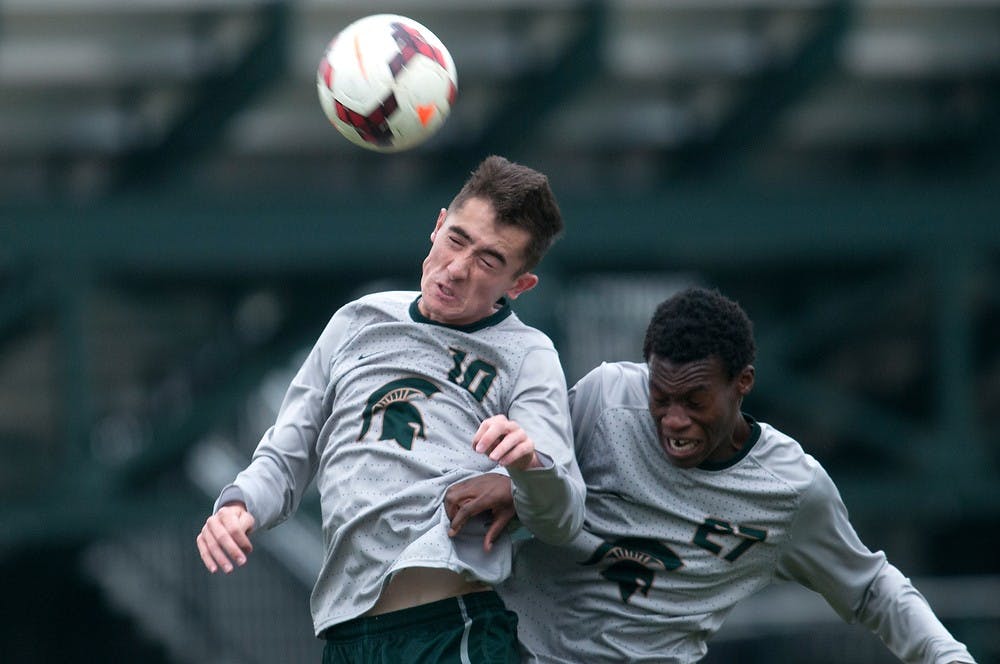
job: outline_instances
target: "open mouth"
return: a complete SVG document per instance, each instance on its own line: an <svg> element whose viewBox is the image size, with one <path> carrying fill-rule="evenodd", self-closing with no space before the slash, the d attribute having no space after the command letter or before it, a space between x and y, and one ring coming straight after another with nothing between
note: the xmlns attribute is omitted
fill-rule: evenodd
<svg viewBox="0 0 1000 664"><path fill-rule="evenodd" d="M663 445L668 455L678 458L686 457L696 453L699 447L699 441L695 439L677 438L667 438Z"/></svg>
<svg viewBox="0 0 1000 664"><path fill-rule="evenodd" d="M443 284L438 284L438 292L440 297L445 300L452 300L456 299L455 291L451 288Z"/></svg>

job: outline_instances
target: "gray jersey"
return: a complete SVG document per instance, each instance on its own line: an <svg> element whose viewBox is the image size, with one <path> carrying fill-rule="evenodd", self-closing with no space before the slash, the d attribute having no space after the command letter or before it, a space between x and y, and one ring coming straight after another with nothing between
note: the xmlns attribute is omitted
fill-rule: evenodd
<svg viewBox="0 0 1000 664"><path fill-rule="evenodd" d="M525 471L510 470L519 518L538 538L565 543L582 525L584 488L572 451L565 380L555 348L544 334L523 324L505 304L490 318L462 328L436 324L419 314L416 291L368 295L343 307L333 317L289 387L274 426L263 437L250 464L220 496L219 503L241 493L259 528L270 528L287 518L296 508L307 485L315 476L321 499L326 556L311 599L315 632L357 616L373 606L392 572L409 566L446 568L495 585L511 572L511 542L505 535L490 556L481 551L486 522L471 523L457 539L449 538L443 499L448 485L497 468L493 460L472 450L472 438L482 421L499 413L518 423L529 434L547 467Z"/></svg>
<svg viewBox="0 0 1000 664"><path fill-rule="evenodd" d="M587 487L585 527L569 546L556 547L529 540L516 554L514 574L499 588L507 605L519 614L519 634L526 648L542 662L694 662L706 655L706 642L737 603L778 579L793 580L823 595L839 615L849 622L861 622L882 638L894 654L906 662L973 662L964 646L953 639L912 584L879 552L871 552L857 537L838 492L825 470L793 440L767 424L752 422L752 433L738 458L725 463L690 469L675 468L664 455L648 407L648 371L645 364L607 363L588 374L570 392L576 452Z"/></svg>

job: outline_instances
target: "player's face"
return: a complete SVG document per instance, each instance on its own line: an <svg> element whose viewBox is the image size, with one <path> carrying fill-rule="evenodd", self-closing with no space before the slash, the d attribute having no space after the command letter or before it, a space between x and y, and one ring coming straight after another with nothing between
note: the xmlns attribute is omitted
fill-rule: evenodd
<svg viewBox="0 0 1000 664"><path fill-rule="evenodd" d="M739 452L749 433L749 428L740 412L742 399L752 388L754 373L753 367L749 366L733 379L727 379L721 360L715 357L681 364L677 364L653 354L650 359L650 410L657 428L661 446L670 461L678 467L691 468L705 462L724 462Z"/></svg>
<svg viewBox="0 0 1000 664"><path fill-rule="evenodd" d="M539 279L533 274L523 271L525 250L529 241L529 233L524 229L496 224L492 205L483 199L471 198L461 208L441 211L431 236L432 248L423 263L419 309L423 315L434 321L450 325L467 325L486 318L494 312L496 302L505 295L512 299L533 287Z"/></svg>

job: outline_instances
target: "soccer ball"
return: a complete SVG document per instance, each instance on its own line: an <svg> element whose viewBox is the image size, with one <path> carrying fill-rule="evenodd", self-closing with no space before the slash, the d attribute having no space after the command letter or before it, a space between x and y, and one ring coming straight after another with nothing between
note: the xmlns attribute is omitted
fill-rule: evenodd
<svg viewBox="0 0 1000 664"><path fill-rule="evenodd" d="M431 31L416 21L399 15L379 14L359 19L346 27L331 41L318 66L317 83L319 99L325 114L340 133L359 146L380 152L397 152L411 148L425 141L439 130L449 113L457 95L457 72L449 51Z"/></svg>

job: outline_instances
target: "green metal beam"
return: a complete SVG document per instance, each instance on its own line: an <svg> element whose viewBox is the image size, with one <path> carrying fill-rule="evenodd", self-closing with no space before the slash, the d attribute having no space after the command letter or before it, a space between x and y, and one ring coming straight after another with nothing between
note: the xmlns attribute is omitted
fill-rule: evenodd
<svg viewBox="0 0 1000 664"><path fill-rule="evenodd" d="M975 366L976 360L973 342L973 330L976 318L975 285L979 266L985 262L977 252L967 249L958 253L946 250L936 251L929 262L939 288L929 296L934 300L936 344L937 354L931 359L940 368L935 401L939 406L940 438L938 444L925 450L926 457L944 472L954 474L960 461L963 466L984 467L989 463L987 442L974 427L975 418ZM962 441L962 458L958 459L950 445L941 444L940 440Z"/></svg>
<svg viewBox="0 0 1000 664"><path fill-rule="evenodd" d="M89 266L72 262L64 262L53 269L57 289L56 320L57 346L60 353L57 364L57 375L53 377L58 388L63 439L69 443L67 461L75 468L88 462L91 457L89 446L94 417L91 394L93 390L86 332L87 305L90 285Z"/></svg>
<svg viewBox="0 0 1000 664"><path fill-rule="evenodd" d="M714 269L728 265L843 265L846 256L853 262L896 260L928 249L995 248L1000 246L1000 189L986 182L905 187L851 186L791 190L771 190L726 186L666 188L654 196L633 197L603 193L559 197L568 229L545 262L547 272L570 272L606 269ZM435 215L455 192L444 188L401 197L245 196L233 201L169 191L146 197L121 197L83 207L68 205L0 205L0 216L14 222L0 225L0 256L20 264L41 264L66 256L96 265L102 273L126 275L173 275L195 280L219 275L308 274L348 275L359 280L373 276L417 275Z"/></svg>

